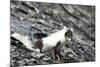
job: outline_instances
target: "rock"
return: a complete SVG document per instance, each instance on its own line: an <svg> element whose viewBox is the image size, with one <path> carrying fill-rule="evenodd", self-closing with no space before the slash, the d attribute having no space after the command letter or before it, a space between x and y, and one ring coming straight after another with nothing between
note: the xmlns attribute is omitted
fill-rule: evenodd
<svg viewBox="0 0 100 67"><path fill-rule="evenodd" d="M11 67L13 67L23 65L37 65L46 64L63 63L81 62L94 61L95 61L95 6L77 5L63 4L45 3L33 2L17 1L13 1L11 0L11 12L10 16L11 28L11 35L15 33L21 34L24 38L24 36L28 36L30 38L28 38L32 45L32 46L36 45L34 43L38 40L33 36L35 32L36 33L45 33L48 35L52 34L53 33L62 29L63 27L63 25L73 29L74 31L73 30L74 35L71 41L65 43L67 44L60 49L59 48L60 52L61 60L55 62L54 58L53 60L52 57L52 50L48 52L44 53L40 53L32 52L29 50L25 48L26 47L21 45L26 44L22 42L24 41L16 40L15 40L11 38L11 44L10 53L11 53L10 57L11 63Z"/></svg>

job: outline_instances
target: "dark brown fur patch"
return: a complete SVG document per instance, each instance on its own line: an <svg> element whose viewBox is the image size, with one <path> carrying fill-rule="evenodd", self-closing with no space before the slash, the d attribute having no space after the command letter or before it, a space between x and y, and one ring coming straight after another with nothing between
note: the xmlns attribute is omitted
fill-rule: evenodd
<svg viewBox="0 0 100 67"><path fill-rule="evenodd" d="M37 39L39 39L49 36L45 33L34 33L34 37Z"/></svg>
<svg viewBox="0 0 100 67"><path fill-rule="evenodd" d="M43 43L42 39L39 39L36 43L35 47L40 49L40 53L41 51L42 53Z"/></svg>

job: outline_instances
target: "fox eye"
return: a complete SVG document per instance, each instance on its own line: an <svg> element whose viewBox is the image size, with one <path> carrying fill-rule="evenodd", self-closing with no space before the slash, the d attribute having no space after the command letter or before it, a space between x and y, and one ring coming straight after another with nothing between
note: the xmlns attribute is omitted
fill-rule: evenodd
<svg viewBox="0 0 100 67"><path fill-rule="evenodd" d="M66 33L65 31L65 38L72 38L73 34L74 33L70 30L69 29Z"/></svg>

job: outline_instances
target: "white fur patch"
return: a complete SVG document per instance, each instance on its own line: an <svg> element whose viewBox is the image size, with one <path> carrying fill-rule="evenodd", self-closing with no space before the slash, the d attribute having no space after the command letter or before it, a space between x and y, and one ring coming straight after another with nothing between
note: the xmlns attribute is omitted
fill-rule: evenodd
<svg viewBox="0 0 100 67"><path fill-rule="evenodd" d="M61 43L64 43L65 41L66 40L64 35L65 33L68 29L65 27L63 29L49 36L42 39L43 41L43 47L42 51L44 52L47 51L47 50L52 48L56 46L57 42L61 41Z"/></svg>
<svg viewBox="0 0 100 67"><path fill-rule="evenodd" d="M13 33L15 34L10 35L15 38L21 42L23 43L23 45L27 46L25 47L31 50L33 50L31 41L29 40L28 36L24 36L18 33Z"/></svg>

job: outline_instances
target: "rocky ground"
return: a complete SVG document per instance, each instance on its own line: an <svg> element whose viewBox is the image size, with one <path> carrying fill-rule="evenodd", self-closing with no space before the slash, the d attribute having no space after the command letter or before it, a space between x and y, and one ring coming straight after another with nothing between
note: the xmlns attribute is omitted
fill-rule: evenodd
<svg viewBox="0 0 100 67"><path fill-rule="evenodd" d="M45 33L49 35L63 28L63 25L74 29L74 36L71 42L66 43L66 45L61 48L60 52L61 56L61 60L60 61L56 61L52 59L52 56L50 52L44 53L39 53L37 54L33 52L29 51L21 46L23 45L20 41L14 40L11 39L10 57L11 65L11 67L27 65L36 65L49 64L66 63L80 62L84 62L95 61L95 6L88 6L65 4L46 3L34 2L15 1L11 1L10 10L11 8L10 15L11 30L11 34L16 32L20 34L29 36L29 37L33 44L35 40L33 36L34 33L39 32ZM19 44L20 46L18 46Z"/></svg>

